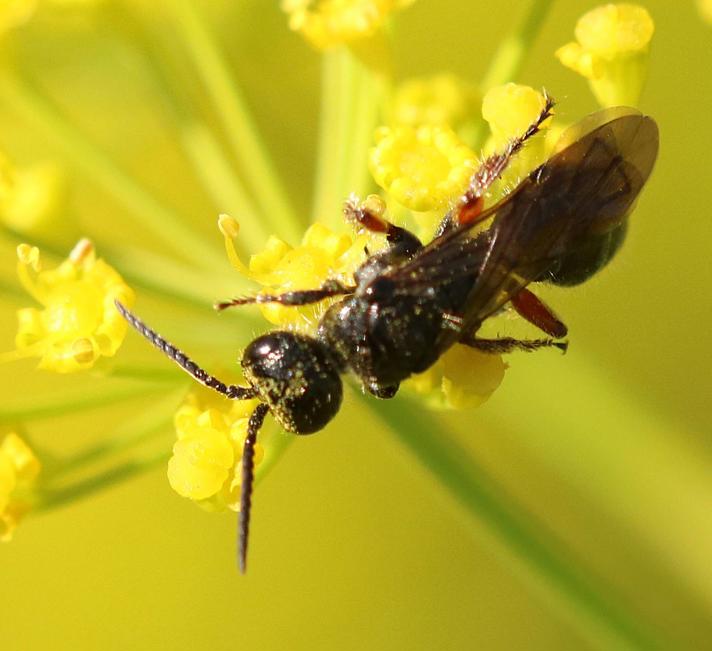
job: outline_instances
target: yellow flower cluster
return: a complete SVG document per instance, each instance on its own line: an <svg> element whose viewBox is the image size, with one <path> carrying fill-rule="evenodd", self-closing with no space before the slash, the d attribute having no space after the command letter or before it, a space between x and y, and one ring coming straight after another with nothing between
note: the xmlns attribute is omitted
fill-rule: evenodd
<svg viewBox="0 0 712 651"><path fill-rule="evenodd" d="M503 149L512 138L523 133L532 122L539 116L545 105L546 99L542 92L525 85L510 83L490 89L485 95L482 104L482 116L489 125L491 134L484 147L484 151L488 155ZM530 139L525 146L510 162L501 179L493 184L490 193L493 197L499 197L509 188L517 183L548 158L563 127L552 128L553 117L542 122L541 129L544 134Z"/></svg>
<svg viewBox="0 0 712 651"><path fill-rule="evenodd" d="M0 541L9 541L19 521L29 508L29 503L26 498L34 483L40 471L40 463L28 445L16 433L9 433L4 437L0 446Z"/></svg>
<svg viewBox="0 0 712 651"><path fill-rule="evenodd" d="M411 210L423 212L445 207L454 199L464 193L472 176L478 165L478 158L457 136L448 126L423 125L419 127L406 126L384 127L378 130L376 136L376 145L370 153L370 169L375 181L397 201Z"/></svg>
<svg viewBox="0 0 712 651"><path fill-rule="evenodd" d="M17 312L19 325L15 341L17 350L0 356L0 362L25 357L40 357L39 367L61 373L73 372L89 368L102 356L113 356L123 340L128 326L113 304L117 299L129 306L133 301L133 293L116 271L101 259L96 258L93 246L88 240L80 240L67 259L54 269L41 270L39 249L25 244L18 246L18 274L21 282L30 295L42 305L44 309L24 308Z"/></svg>
<svg viewBox="0 0 712 651"><path fill-rule="evenodd" d="M712 0L697 0L698 9L700 14L705 21L712 25Z"/></svg>
<svg viewBox="0 0 712 651"><path fill-rule="evenodd" d="M419 126L401 125L380 129L376 135L377 142L370 155L370 167L374 179L394 200L413 211L445 210L462 195L479 163L476 156L455 134L447 125L426 123ZM511 83L491 89L482 99L482 115L489 124L491 135L484 149L487 154L503 148L509 140L524 132L544 108L545 99L542 93L526 86ZM512 162L498 188L512 180L520 178L543 160L551 147L551 141L545 138L534 138ZM410 115L418 115L414 92L410 93ZM437 116L438 111L430 108L432 95L422 94L428 103L422 108ZM551 120L547 120L541 128L549 127Z"/></svg>
<svg viewBox="0 0 712 651"><path fill-rule="evenodd" d="M577 23L575 30L575 40L558 49L556 55L563 64L588 79L595 97L602 106L633 105L638 103L646 77L649 47L654 31L654 23L646 9L634 4L621 3L600 6L583 15Z"/></svg>
<svg viewBox="0 0 712 651"><path fill-rule="evenodd" d="M17 168L0 155L0 221L12 230L26 236L40 236L46 238L51 237L65 214L67 189L64 176L56 165L49 163L42 163L23 168ZM62 231L66 233L69 227L65 219L61 224Z"/></svg>
<svg viewBox="0 0 712 651"><path fill-rule="evenodd" d="M463 345L457 344L449 350L428 370L407 380L404 386L426 397L432 406L459 409L476 407L485 402L501 384L508 366L500 355L483 353Z"/></svg>
<svg viewBox="0 0 712 651"><path fill-rule="evenodd" d="M374 35L382 26L390 14L412 3L415 0L282 0L282 9L289 14L289 28L298 31L314 46L320 49L325 49Z"/></svg>
<svg viewBox="0 0 712 651"><path fill-rule="evenodd" d="M418 127L424 125L448 126L459 134L461 129L471 123L480 101L480 96L475 87L455 75L447 73L427 78L417 78L408 80L399 85L396 89L388 110L389 124L394 125Z"/></svg>
<svg viewBox="0 0 712 651"><path fill-rule="evenodd" d="M180 495L195 501L207 510L239 509L242 452L250 415L258 401L254 400L228 402L218 396L216 400L203 389L189 395L176 413L174 421L178 439L173 448L173 455L168 464L168 477L171 487ZM263 459L263 448L257 443L255 450L255 466Z"/></svg>
<svg viewBox="0 0 712 651"><path fill-rule="evenodd" d="M364 248L372 241L367 235L352 236L344 233L335 233L321 223L316 223L309 227L298 246L292 247L274 235L269 238L263 250L251 256L249 266L245 266L238 258L234 248L233 239L237 233L237 221L224 215L219 219L219 227L224 236L228 256L237 270L264 287L262 294L272 294L301 289L312 289L318 287L328 278L334 278L349 284L353 283L353 273L365 258ZM277 325L287 325L307 331L313 330L328 301L315 306L289 307L276 304L259 305L263 315L270 323Z"/></svg>
<svg viewBox="0 0 712 651"><path fill-rule="evenodd" d="M377 183L397 202L414 211L439 209L436 219L463 194L478 164L477 157L441 122L428 124L425 117L421 126L397 126L379 131L370 161L372 173ZM403 386L426 396L434 405L455 408L477 406L486 400L502 382L506 365L500 356L485 354L461 345L455 345L430 369L406 382ZM491 135L484 149L488 154L501 149L513 138L524 132L540 113L546 103L543 94L529 87L510 83L490 89L482 99L482 115L490 127ZM500 181L494 185L490 194L495 198L545 159L553 146L553 138L541 137L532 140L514 159ZM450 85L451 93L426 92L422 82L420 86L410 83L400 102L411 105L408 111L394 111L393 115L420 116L446 116L449 107L458 104L454 99L440 103L445 96L455 94L456 86ZM547 120L541 127L548 133L551 120ZM422 111L416 110L419 96L423 101ZM412 92L418 87L422 92Z"/></svg>
<svg viewBox="0 0 712 651"><path fill-rule="evenodd" d="M3 0L0 4L0 34L1 34L27 21L32 15L36 8L37 0Z"/></svg>

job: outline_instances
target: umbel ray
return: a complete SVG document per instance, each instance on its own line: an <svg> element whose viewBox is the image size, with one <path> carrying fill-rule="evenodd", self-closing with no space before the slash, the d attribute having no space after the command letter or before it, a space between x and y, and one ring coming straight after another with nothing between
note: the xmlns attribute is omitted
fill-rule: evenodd
<svg viewBox="0 0 712 651"><path fill-rule="evenodd" d="M260 399L251 416L243 449L238 545L240 571L245 572L254 472L254 449L258 433L268 412L289 433L308 434L321 430L338 412L342 399L342 373L353 373L367 392L378 398L393 398L403 380L430 367L456 342L493 354L552 347L566 349L567 326L526 286L537 281L576 286L607 264L625 238L628 216L653 167L658 151L658 131L654 120L629 107L609 108L590 115L563 133L551 157L492 207L483 208L486 193L519 150L550 115L554 102L548 97L541 113L520 137L512 140L503 150L485 159L473 176L467 192L443 218L432 241L424 245L414 234L387 221L382 214L351 198L343 208L347 220L386 237L387 247L365 259L354 275L353 286L331 278L315 289L232 299L215 305L219 309L264 302L298 307L338 297L321 318L314 337L282 329L259 336L245 348L240 362L247 386L228 385L207 372L117 302L120 313L140 333L200 383L232 400ZM536 340L486 339L476 336L481 324L507 304L548 336ZM487 221L487 229L471 230Z"/></svg>

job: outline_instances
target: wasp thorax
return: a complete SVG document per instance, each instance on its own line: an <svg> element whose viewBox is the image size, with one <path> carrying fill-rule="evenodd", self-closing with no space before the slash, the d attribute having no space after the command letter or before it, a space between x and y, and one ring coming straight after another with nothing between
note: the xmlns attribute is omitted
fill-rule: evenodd
<svg viewBox="0 0 712 651"><path fill-rule="evenodd" d="M309 434L321 429L337 414L342 398L342 384L337 364L324 344L310 337L287 331L273 331L252 341L244 351L241 363L245 377L269 408L275 418L285 430L299 434Z"/></svg>

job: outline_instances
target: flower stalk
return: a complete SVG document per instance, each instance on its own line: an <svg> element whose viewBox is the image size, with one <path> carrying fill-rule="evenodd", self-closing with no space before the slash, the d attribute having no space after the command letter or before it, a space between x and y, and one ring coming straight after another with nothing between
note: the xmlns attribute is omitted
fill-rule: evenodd
<svg viewBox="0 0 712 651"><path fill-rule="evenodd" d="M363 62L350 47L342 46L325 51L322 56L322 78L320 123L314 195L313 219L322 221L334 229L343 228L343 202L352 192L364 197L374 186L367 171L368 152L373 140L373 133L381 117L389 83L383 72Z"/></svg>
<svg viewBox="0 0 712 651"><path fill-rule="evenodd" d="M488 68L480 83L480 89L483 94L491 88L516 80L520 73L533 44L538 36L554 0L531 0L524 16L518 27L500 43L492 58ZM484 123L480 123L476 129L473 141L476 148L482 146L484 142L486 131Z"/></svg>
<svg viewBox="0 0 712 651"><path fill-rule="evenodd" d="M588 573L580 559L575 559L548 530L507 496L505 492L438 421L411 399L400 397L396 405L390 401L373 401L354 391L398 440L460 505L476 524L484 525L494 548L509 566L536 591L542 593L561 614L574 622L582 633L604 648L652 649L661 647L656 635L622 606L622 602L613 596L613 590Z"/></svg>
<svg viewBox="0 0 712 651"><path fill-rule="evenodd" d="M36 124L55 142L60 146L68 162L106 191L125 207L130 214L142 220L142 225L151 230L155 236L173 248L180 257L202 269L215 270L219 259L216 248L206 243L186 224L187 220L157 199L126 172L105 152L93 143L54 106L51 101L27 80L6 69L0 77L0 99L29 121Z"/></svg>
<svg viewBox="0 0 712 651"><path fill-rule="evenodd" d="M296 240L305 223L297 217L289 203L287 196L268 151L260 136L238 83L230 72L228 65L201 11L193 0L177 0L167 4L172 10L185 47L203 81L224 129L247 186L253 191L262 222L272 231L276 230Z"/></svg>

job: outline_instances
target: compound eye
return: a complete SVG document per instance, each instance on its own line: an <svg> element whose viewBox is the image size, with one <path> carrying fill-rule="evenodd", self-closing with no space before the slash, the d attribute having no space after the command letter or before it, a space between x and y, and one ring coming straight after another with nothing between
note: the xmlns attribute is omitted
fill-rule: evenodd
<svg viewBox="0 0 712 651"><path fill-rule="evenodd" d="M257 338L245 349L241 363L246 378L264 402L268 404L273 415L285 430L298 434L309 434L321 429L337 414L342 398L342 385L337 366L325 345L315 339L292 332L276 331Z"/></svg>

